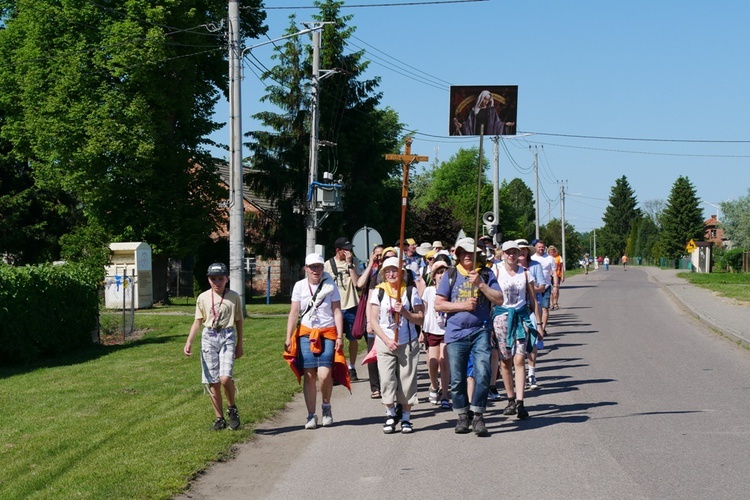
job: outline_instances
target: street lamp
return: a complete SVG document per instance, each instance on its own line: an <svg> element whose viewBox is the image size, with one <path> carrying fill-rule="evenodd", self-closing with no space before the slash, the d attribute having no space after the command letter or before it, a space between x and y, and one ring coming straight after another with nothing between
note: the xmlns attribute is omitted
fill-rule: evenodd
<svg viewBox="0 0 750 500"><path fill-rule="evenodd" d="M703 204L706 204L716 208L717 212L717 220L721 221L721 216L720 211L721 209L719 205L707 202L704 201Z"/></svg>

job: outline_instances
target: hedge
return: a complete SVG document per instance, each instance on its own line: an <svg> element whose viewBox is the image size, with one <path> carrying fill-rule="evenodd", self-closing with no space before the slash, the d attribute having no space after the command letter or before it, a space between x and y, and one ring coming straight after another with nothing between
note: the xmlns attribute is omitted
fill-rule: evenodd
<svg viewBox="0 0 750 500"><path fill-rule="evenodd" d="M75 350L92 344L92 334L97 327L98 307L98 286L97 277L83 267L73 264L58 266L47 265L16 267L0 264L0 364L23 364Z"/></svg>

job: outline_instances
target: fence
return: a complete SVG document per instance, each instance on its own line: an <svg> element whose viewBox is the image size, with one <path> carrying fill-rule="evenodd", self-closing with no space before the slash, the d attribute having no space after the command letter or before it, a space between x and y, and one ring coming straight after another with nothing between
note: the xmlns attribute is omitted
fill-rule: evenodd
<svg viewBox="0 0 750 500"><path fill-rule="evenodd" d="M747 252L743 252L742 263L742 269L744 273L746 273L750 272L750 252L746 251Z"/></svg>
<svg viewBox="0 0 750 500"><path fill-rule="evenodd" d="M99 318L99 342L107 344L122 343L132 336L135 330L135 302L134 297L136 278L127 276L119 275L115 276L107 276L101 286L100 295L106 308L100 311Z"/></svg>

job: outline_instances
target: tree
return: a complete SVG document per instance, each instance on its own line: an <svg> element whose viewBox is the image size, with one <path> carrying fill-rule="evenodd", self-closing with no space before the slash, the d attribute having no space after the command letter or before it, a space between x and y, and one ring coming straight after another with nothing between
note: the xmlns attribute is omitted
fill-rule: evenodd
<svg viewBox="0 0 750 500"><path fill-rule="evenodd" d="M385 154L398 152L399 146L399 133L402 127L393 109L378 109L381 95L377 90L379 79L361 79L368 65L363 59L363 51L345 54L348 39L355 30L347 25L353 16L340 16L341 1L316 2L320 10L314 19L334 23L325 26L321 36L320 67L326 69L340 68L346 70L319 82L319 139L334 145L320 149L319 159L320 171L327 171L342 179L344 213L331 213L319 233L319 240L329 244L341 234L351 236L362 225L378 228L385 238L397 238L400 218L400 164L384 160ZM263 98L280 110L255 114L266 130L251 131L249 147L253 154L253 173L248 178L251 187L267 196L276 203L280 218L277 243L283 241L282 253L298 261L303 256L306 218L303 212L306 205L308 187L310 100L308 92L311 69L311 47L303 45L302 40L293 37L277 47L274 57L280 62L262 76L271 81ZM290 16L289 34L297 31L295 16Z"/></svg>
<svg viewBox="0 0 750 500"><path fill-rule="evenodd" d="M566 269L572 269L583 254L588 252L589 233L583 234L578 233L570 223L565 222L565 249ZM560 219L552 219L546 225L540 226L540 238L544 241L547 246L553 245L557 247L561 258L563 254L562 241L562 227Z"/></svg>
<svg viewBox="0 0 750 500"><path fill-rule="evenodd" d="M657 228L661 226L661 218L664 211L665 204L664 200L660 199L651 199L653 200L648 200L642 203L643 211L645 215L649 217Z"/></svg>
<svg viewBox="0 0 750 500"><path fill-rule="evenodd" d="M700 202L695 189L687 177L681 175L674 183L661 218L662 226L660 241L663 255L672 259L678 258L685 253L685 246L692 239L703 240L703 220Z"/></svg>
<svg viewBox="0 0 750 500"><path fill-rule="evenodd" d="M601 247L603 252L616 258L624 254L626 250L627 240L632 224L641 218L641 211L637 207L637 202L634 192L628 182L624 175L617 180L611 190L610 203L606 209L603 218L604 226L599 234Z"/></svg>
<svg viewBox="0 0 750 500"><path fill-rule="evenodd" d="M453 219L457 220L467 235L474 236L476 216L476 206L478 171L477 173L479 152L477 148L464 149L462 148L447 161L443 162L429 173L429 184L423 195L414 201L416 207L423 207L435 203L448 210ZM485 174L489 167L487 160L483 157L482 168L482 190L480 196L480 218L483 213L492 209L492 185L488 182Z"/></svg>
<svg viewBox="0 0 750 500"><path fill-rule="evenodd" d="M659 245L660 237L658 228L652 217L648 216L642 219L638 229L634 255L639 256L647 260L653 260L660 256L660 250Z"/></svg>
<svg viewBox="0 0 750 500"><path fill-rule="evenodd" d="M748 196L741 197L736 200L723 202L720 204L723 215L722 228L724 229L726 237L731 240L734 246L746 249L750 249L750 189L748 189Z"/></svg>
<svg viewBox="0 0 750 500"><path fill-rule="evenodd" d="M2 1L3 28L0 32L0 53L7 64L0 66L0 113L4 118L0 135L11 147L8 158L27 165L36 191L57 194L58 212L81 213L74 228L61 226L55 237L77 233L67 241L81 252L95 255L104 239L147 241L157 255L183 256L192 253L217 224L217 200L224 195L206 149L207 136L220 126L211 119L215 102L227 86L226 42L221 33L210 33L204 26L220 25L226 14L226 2L215 0L177 0L157 5L144 0L123 1L115 8L97 3L42 0ZM241 28L243 38L265 32L260 0L249 0ZM86 226L95 226L97 231L85 231Z"/></svg>
<svg viewBox="0 0 750 500"><path fill-rule="evenodd" d="M503 181L499 190L500 218L500 228L503 233L503 240L518 239L522 238L530 240L530 236L535 233L535 219L534 196L532 190L519 178L514 178L509 182Z"/></svg>
<svg viewBox="0 0 750 500"><path fill-rule="evenodd" d="M432 242L437 240L442 242L446 247L450 247L456 240L457 235L461 228L460 223L452 217L452 212L437 201L433 201L423 208L417 207L413 204L409 206L409 210L407 216L407 233L418 242ZM387 243L392 240L386 239Z"/></svg>

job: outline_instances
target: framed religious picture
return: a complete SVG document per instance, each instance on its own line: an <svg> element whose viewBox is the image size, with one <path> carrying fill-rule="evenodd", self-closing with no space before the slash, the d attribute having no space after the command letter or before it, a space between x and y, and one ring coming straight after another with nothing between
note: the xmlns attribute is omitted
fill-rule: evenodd
<svg viewBox="0 0 750 500"><path fill-rule="evenodd" d="M485 136L516 135L517 102L518 98L518 86L450 86L450 116L449 135L479 135L483 124Z"/></svg>

